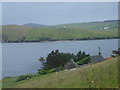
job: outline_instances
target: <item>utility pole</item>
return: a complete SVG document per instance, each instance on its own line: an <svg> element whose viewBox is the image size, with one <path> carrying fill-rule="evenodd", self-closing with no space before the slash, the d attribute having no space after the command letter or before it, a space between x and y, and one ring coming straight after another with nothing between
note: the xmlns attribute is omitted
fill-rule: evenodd
<svg viewBox="0 0 120 90"><path fill-rule="evenodd" d="M100 51L100 45L99 47L99 53L98 51L99 61L100 61L101 52Z"/></svg>
<svg viewBox="0 0 120 90"><path fill-rule="evenodd" d="M100 50L100 46L99 45L99 50L98 54L100 57L101 53Z"/></svg>

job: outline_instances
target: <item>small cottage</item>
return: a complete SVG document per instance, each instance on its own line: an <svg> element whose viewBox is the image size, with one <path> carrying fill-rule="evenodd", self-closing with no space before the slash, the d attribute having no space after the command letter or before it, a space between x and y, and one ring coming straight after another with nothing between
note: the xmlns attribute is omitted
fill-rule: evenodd
<svg viewBox="0 0 120 90"><path fill-rule="evenodd" d="M70 69L79 67L79 65L75 63L73 59L71 59L68 63L64 65L64 69Z"/></svg>
<svg viewBox="0 0 120 90"><path fill-rule="evenodd" d="M91 56L90 59L90 63L94 63L104 61L104 57L102 56L100 50L100 46L99 49L98 55Z"/></svg>
<svg viewBox="0 0 120 90"><path fill-rule="evenodd" d="M104 60L104 57L101 55L95 55L90 57L91 63L93 63L100 62Z"/></svg>

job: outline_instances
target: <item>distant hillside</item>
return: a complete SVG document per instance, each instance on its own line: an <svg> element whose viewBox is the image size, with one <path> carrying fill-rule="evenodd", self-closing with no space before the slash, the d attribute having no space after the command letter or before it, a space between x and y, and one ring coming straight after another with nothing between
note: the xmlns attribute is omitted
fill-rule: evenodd
<svg viewBox="0 0 120 90"><path fill-rule="evenodd" d="M118 58L112 58L114 59L104 61L102 62L96 63L92 65L88 65L78 68L70 70L66 70L62 71L56 73L56 72L40 76L37 76L32 78L28 80L24 80L20 82L15 82L17 78L17 77L10 78L6 78L2 80L3 89L4 88L118 88L118 73L120 69L118 69Z"/></svg>
<svg viewBox="0 0 120 90"><path fill-rule="evenodd" d="M78 28L90 30L107 30L114 29L118 28L118 21L116 20L106 20L108 21L103 21L93 22L79 23L63 24L61 25L57 25L54 27L63 28L61 27L72 28Z"/></svg>
<svg viewBox="0 0 120 90"><path fill-rule="evenodd" d="M32 27L47 27L47 25L44 25L32 23L26 23L28 24L24 24L23 26Z"/></svg>
<svg viewBox="0 0 120 90"><path fill-rule="evenodd" d="M30 42L34 41L35 42L44 41L63 40L74 40L87 39L104 38L109 38L118 37L118 25L117 21L109 21L105 22L105 21L103 22L98 22L94 23L93 22L85 23L81 23L65 24L52 26L46 27L29 27L17 25L4 25L2 26L2 30L3 42Z"/></svg>
<svg viewBox="0 0 120 90"><path fill-rule="evenodd" d="M116 22L120 21L120 20L107 20L105 21L102 22Z"/></svg>

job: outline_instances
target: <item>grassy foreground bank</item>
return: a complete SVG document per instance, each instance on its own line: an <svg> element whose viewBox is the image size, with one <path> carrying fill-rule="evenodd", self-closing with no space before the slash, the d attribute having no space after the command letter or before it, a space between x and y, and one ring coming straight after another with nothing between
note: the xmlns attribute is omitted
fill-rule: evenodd
<svg viewBox="0 0 120 90"><path fill-rule="evenodd" d="M56 72L45 75L34 77L29 80L24 80L20 82L16 82L14 81L18 78L17 77L7 78L3 79L2 84L3 82L3 88L117 88L118 86L118 58L112 58L114 59L104 61L102 62L91 65L88 65L74 69L66 71L66 70L58 72Z"/></svg>

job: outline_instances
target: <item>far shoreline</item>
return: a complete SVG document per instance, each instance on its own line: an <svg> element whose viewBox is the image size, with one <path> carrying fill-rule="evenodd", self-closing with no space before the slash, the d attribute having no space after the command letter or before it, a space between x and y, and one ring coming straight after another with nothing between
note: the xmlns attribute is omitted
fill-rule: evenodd
<svg viewBox="0 0 120 90"><path fill-rule="evenodd" d="M15 41L1 42L0 43L42 43L53 42L57 42L61 41L59 42L64 41L85 41L98 40L104 40L115 39L119 39L120 37L109 37L105 38L91 38L87 39L89 38L85 39L84 38L82 39L73 39L59 40L49 40L39 41L35 40L31 41L24 41L22 42L18 41L20 42Z"/></svg>

